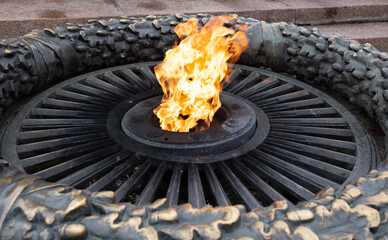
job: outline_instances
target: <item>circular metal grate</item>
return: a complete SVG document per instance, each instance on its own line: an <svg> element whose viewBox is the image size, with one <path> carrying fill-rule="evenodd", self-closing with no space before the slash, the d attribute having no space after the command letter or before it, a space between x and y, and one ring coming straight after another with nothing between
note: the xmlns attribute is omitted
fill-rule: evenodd
<svg viewBox="0 0 388 240"><path fill-rule="evenodd" d="M116 67L79 76L63 82L45 91L34 98L14 115L2 130L1 155L20 169L30 174L40 176L49 181L53 181L92 191L110 190L115 191L117 201L130 201L137 204L144 204L165 196L171 206L188 202L197 208L207 204L222 206L234 204L243 204L250 209L268 205L278 200L285 199L291 204L310 199L325 186L340 187L352 181L369 170L370 166L379 161L379 156L373 141L352 114L330 97L308 85L291 78L267 70L238 65L234 65L229 84L224 85L224 91L248 100L263 110L269 120L270 131L262 144L247 154L213 163L184 163L177 161L165 161L133 152L122 146L113 135L107 123L110 112L123 102L129 102L141 95L161 88L152 70L157 63L152 62Z"/></svg>

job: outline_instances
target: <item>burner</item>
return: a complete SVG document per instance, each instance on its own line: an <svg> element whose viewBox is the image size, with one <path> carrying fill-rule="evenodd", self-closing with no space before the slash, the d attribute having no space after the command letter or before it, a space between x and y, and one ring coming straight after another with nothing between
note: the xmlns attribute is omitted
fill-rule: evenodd
<svg viewBox="0 0 388 240"><path fill-rule="evenodd" d="M60 83L36 96L14 115L2 129L1 152L3 157L23 171L53 181L92 191L110 190L115 191L116 201L130 201L137 204L145 204L162 197L167 197L170 206L189 202L195 207L201 207L206 204L217 206L243 204L250 209L271 204L275 201L285 199L291 204L310 199L324 187L341 187L361 176L374 164L380 161L376 147L368 134L360 125L353 115L329 96L292 78L263 69L234 65L229 84L225 85L221 98L222 106L216 113L214 121L207 130L178 133L161 130L152 110L161 102L161 90L152 70L157 62L120 66L79 76Z"/></svg>
<svg viewBox="0 0 388 240"><path fill-rule="evenodd" d="M127 149L140 155L168 161L188 163L209 163L237 157L252 150L262 143L269 131L269 124L268 119L264 113L260 108L253 104L232 94L225 93L221 95L222 107L218 110L210 127L207 130L184 133L173 132L162 130L159 126L158 119L152 112L161 102L162 95L158 95L150 98L140 97L136 100L133 99L124 101L115 108L108 117L108 130L116 141L120 143Z"/></svg>

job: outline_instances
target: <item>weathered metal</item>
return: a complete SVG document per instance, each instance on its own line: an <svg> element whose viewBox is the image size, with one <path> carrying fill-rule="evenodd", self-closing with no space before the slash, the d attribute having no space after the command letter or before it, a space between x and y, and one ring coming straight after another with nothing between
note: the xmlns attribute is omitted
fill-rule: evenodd
<svg viewBox="0 0 388 240"><path fill-rule="evenodd" d="M291 204L309 200L324 187L329 186L334 188L343 187L374 168L380 161L377 148L367 132L352 114L332 98L318 90L293 78L262 69L234 64L230 82L226 85L222 94L223 107L217 113L209 129L197 132L177 133L161 130L157 119L152 110L160 103L162 93L160 87L151 83L155 77L152 70L159 62L147 62L114 67L78 76L57 84L34 97L11 117L12 121L4 124L2 130L4 136L0 141L3 156L12 165L31 175L42 177L48 181L62 183L80 189L99 191L106 189L114 191L117 201L129 200L139 205L167 196L169 206L175 206L179 203L189 203L196 207L202 207L206 204L217 206L242 204L251 210L259 206L267 206L278 200L286 200ZM143 83L141 89L135 81ZM143 72L149 72L144 79Z"/></svg>
<svg viewBox="0 0 388 240"><path fill-rule="evenodd" d="M0 172L0 194L2 198L0 206L0 223L2 239L23 238L43 239L60 238L100 238L105 239L154 238L206 238L210 239L246 237L256 239L272 238L277 239L331 239L335 238L362 239L385 238L388 231L387 216L387 189L388 173L385 161L377 170L373 170L353 183L337 190L327 187L311 200L297 206L291 206L285 201L278 201L268 207L260 207L247 213L243 206L194 209L187 205L169 208L165 200L159 200L149 205L137 206L127 203L113 203L115 198L112 192L101 192L93 193L74 189L65 185L49 183L22 172L3 160ZM167 17L127 18L105 21L93 21L85 25L69 25L65 28L47 29L12 40L3 40L0 44L0 79L2 83L2 107L8 106L21 96L31 93L53 82L91 70L127 63L162 59L164 52L178 40L171 27L187 19L191 16L175 15ZM377 117L383 131L387 133L388 54L379 52L370 45L363 45L338 35L327 36L315 29L311 31L297 26L280 23L270 24L252 19L239 18L235 24L249 23L248 33L251 46L240 62L248 65L269 67L275 70L292 74L303 80L326 84L333 90L343 93L350 101L362 107L373 117ZM202 25L212 16L198 15ZM222 171L228 171L227 166L221 165Z"/></svg>

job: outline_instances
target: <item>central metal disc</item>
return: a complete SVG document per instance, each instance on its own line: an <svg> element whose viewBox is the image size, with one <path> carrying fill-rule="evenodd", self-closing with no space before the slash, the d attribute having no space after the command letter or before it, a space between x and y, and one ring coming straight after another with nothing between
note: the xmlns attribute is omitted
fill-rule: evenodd
<svg viewBox="0 0 388 240"><path fill-rule="evenodd" d="M215 162L239 156L255 148L262 143L268 134L269 130L269 123L268 119L262 110L253 104L243 99L228 93L223 93L220 97L223 106L218 110L211 125L208 129L202 131L188 132L174 132L162 130L159 126L157 117L153 114L153 109L157 107L160 103L162 96L160 95L148 98L141 101L129 108L122 118L120 126L128 139L131 143L123 145L128 149L141 155L169 161L191 163L202 163ZM115 128L120 125L115 124L111 126Z"/></svg>

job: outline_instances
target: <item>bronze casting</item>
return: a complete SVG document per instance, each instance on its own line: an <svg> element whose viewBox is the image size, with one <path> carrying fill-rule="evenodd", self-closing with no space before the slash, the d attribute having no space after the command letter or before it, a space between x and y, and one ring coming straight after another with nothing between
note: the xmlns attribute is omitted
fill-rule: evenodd
<svg viewBox="0 0 388 240"><path fill-rule="evenodd" d="M0 239L136 239L220 239L388 239L388 174L386 161L380 167L341 190L325 188L311 200L292 208L284 201L279 201L267 207L248 212L241 206L196 209L187 204L170 209L163 198L149 205L137 206L127 203L113 203L114 199L112 192L102 192L92 193L53 183L28 175L2 159L0 174ZM64 28L46 29L28 34L16 39L0 41L0 60L1 104L3 108L12 104L15 100L52 83L85 72L126 63L146 61L161 60L164 53L178 40L172 27L193 16L177 15L158 17L112 19L107 21L91 21L84 25L68 25ZM297 75L301 79L319 84L325 84L368 112L371 117L376 117L385 134L388 130L388 54L380 52L368 43L364 45L336 34L329 36L318 31L283 23L270 24L252 19L238 18L237 23L249 23L248 33L251 45L240 62L248 65L269 67L276 71ZM201 14L196 16L202 24L206 24L211 15Z"/></svg>

